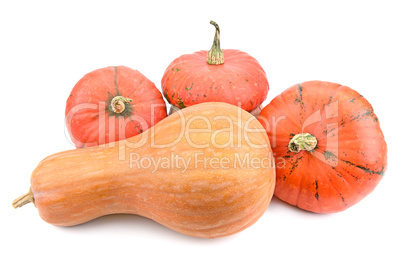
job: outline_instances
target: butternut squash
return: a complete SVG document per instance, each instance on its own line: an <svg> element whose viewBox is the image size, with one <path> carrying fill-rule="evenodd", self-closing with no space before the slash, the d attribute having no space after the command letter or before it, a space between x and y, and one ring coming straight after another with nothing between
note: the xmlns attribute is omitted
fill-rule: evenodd
<svg viewBox="0 0 402 268"><path fill-rule="evenodd" d="M141 134L128 139L91 148L77 149L57 153L42 160L32 174L30 191L12 202L15 208L31 202L35 204L42 219L51 224L59 226L71 226L83 223L104 215L119 213L137 214L151 219L181 233L197 237L212 238L230 235L245 229L257 221L266 210L272 197L275 184L275 172L272 153L268 137L260 123L249 113L233 105L222 103L201 103L176 112Z"/></svg>

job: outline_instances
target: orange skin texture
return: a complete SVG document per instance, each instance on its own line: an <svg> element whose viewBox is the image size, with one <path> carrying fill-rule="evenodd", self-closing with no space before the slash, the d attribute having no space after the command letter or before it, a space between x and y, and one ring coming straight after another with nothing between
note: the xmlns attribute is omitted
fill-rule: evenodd
<svg viewBox="0 0 402 268"><path fill-rule="evenodd" d="M361 95L351 88L330 82L312 81L290 87L270 102L262 111L258 119L265 128L270 139L276 162L276 183L275 196L288 203L302 209L318 213L330 213L342 211L352 206L371 193L382 178L387 166L387 146L377 118L370 103ZM300 133L310 133L318 139L317 147L311 151L303 150L297 153L289 150L288 145L293 136Z"/></svg>
<svg viewBox="0 0 402 268"><path fill-rule="evenodd" d="M173 114L141 134L125 140L97 147L64 151L45 158L34 171L31 178L31 188L34 198L34 203L44 221L59 226L71 226L83 223L104 215L119 213L137 214L154 220L169 228L190 236L212 238L234 234L248 227L264 214L272 198L275 184L275 171L272 153L267 135L259 122L253 116L237 107L223 103L206 103L187 108ZM182 166L153 166L130 164L133 152L140 159L166 157L169 165L173 163L172 153L190 162L187 169ZM263 159L271 163L262 167L235 165L236 155L242 157L249 155L250 159L258 160ZM195 161L196 153L201 159L206 158L228 159L222 167L212 163ZM221 117L230 118L234 123L230 123ZM196 149L194 144L204 146ZM188 127L190 131L180 132ZM197 120L201 117L208 120ZM254 149L254 145L261 146Z"/></svg>
<svg viewBox="0 0 402 268"><path fill-rule="evenodd" d="M251 111L258 107L266 98L269 88L268 81L265 72L257 60L246 53L235 49L223 49L225 62L220 65L211 65L207 63L207 55L208 51L201 51L190 54L183 55L174 60L168 67L165 72L162 79L162 88L166 99L172 104L179 108L187 107L196 104L206 102L224 102L238 106L247 111Z"/></svg>
<svg viewBox="0 0 402 268"><path fill-rule="evenodd" d="M161 94L154 84L138 71L124 66L112 66L104 68L98 69L87 74L76 83L66 103L66 125L72 141L77 148L90 147L128 138L139 134L155 124L167 116L165 103ZM119 95L124 97L129 98L133 101L125 106L130 112L120 115L111 112L110 105L112 98Z"/></svg>

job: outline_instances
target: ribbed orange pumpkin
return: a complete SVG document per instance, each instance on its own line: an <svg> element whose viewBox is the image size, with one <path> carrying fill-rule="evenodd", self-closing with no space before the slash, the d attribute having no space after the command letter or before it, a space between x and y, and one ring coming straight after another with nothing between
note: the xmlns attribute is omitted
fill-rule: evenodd
<svg viewBox="0 0 402 268"><path fill-rule="evenodd" d="M79 80L72 90L70 95L67 100L65 113L66 119L66 126L68 130L72 141L78 148L95 146L111 142L128 138L138 134L146 130L167 116L165 103L161 94L154 84L142 74L138 71L124 66L111 66L92 71Z"/></svg>
<svg viewBox="0 0 402 268"><path fill-rule="evenodd" d="M290 87L270 102L262 111L258 119L265 127L270 139L276 161L276 184L275 195L290 204L309 211L320 213L328 213L341 211L350 207L372 192L383 176L387 163L387 146L377 118L370 103L360 94L348 87L334 83L317 81L310 81Z"/></svg>
<svg viewBox="0 0 402 268"><path fill-rule="evenodd" d="M230 235L246 228L254 223L266 210L273 195L275 180L275 172L272 155L267 135L261 125L253 116L237 107L222 103L206 103L193 106L176 113L163 120L150 129L127 140L109 144L104 148L96 147L66 151L45 158L34 171L31 178L31 192L15 200L12 206L17 207L33 201L43 219L53 225L68 226L79 224L107 214L120 213L138 214L154 220L176 231L193 236L210 238Z"/></svg>
<svg viewBox="0 0 402 268"><path fill-rule="evenodd" d="M211 21L216 28L216 32L214 42L210 51L205 50L180 56L169 65L164 74L162 80L162 87L164 95L167 101L179 109L203 102L224 102L238 106L249 112L258 109L267 96L269 85L265 72L257 60L246 53L235 49L220 49L220 32L219 27L216 23Z"/></svg>

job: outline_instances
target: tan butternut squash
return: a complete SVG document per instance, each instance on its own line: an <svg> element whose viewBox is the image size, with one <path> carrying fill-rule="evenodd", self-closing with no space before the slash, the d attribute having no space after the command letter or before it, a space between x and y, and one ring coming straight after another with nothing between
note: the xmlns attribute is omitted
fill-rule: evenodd
<svg viewBox="0 0 402 268"><path fill-rule="evenodd" d="M48 223L60 226L71 226L86 222L104 215L118 213L137 214L154 220L174 230L191 236L211 238L225 236L241 231L256 222L266 210L272 197L275 183L275 172L272 154L267 135L260 123L250 114L237 107L222 103L203 103L186 108L173 114L141 134L126 140L90 148L70 150L51 155L40 162L32 174L30 191L13 202L15 208L33 201L41 217Z"/></svg>

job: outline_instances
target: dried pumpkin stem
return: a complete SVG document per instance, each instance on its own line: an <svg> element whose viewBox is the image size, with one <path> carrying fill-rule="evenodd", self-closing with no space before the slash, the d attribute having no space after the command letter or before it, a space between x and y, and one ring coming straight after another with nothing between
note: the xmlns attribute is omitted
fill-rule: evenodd
<svg viewBox="0 0 402 268"><path fill-rule="evenodd" d="M29 203L34 203L34 197L31 189L31 187L27 193L15 199L12 203L12 205L15 209L23 206Z"/></svg>
<svg viewBox="0 0 402 268"><path fill-rule="evenodd" d="M294 136L290 141L288 147L290 151L295 152L299 152L302 150L311 151L315 149L317 145L317 141L316 137L308 133L302 133Z"/></svg>
<svg viewBox="0 0 402 268"><path fill-rule="evenodd" d="M110 105L113 112L119 114L123 113L126 108L126 104L130 103L132 101L131 99L120 96L117 96L113 98Z"/></svg>
<svg viewBox="0 0 402 268"><path fill-rule="evenodd" d="M224 56L223 52L220 47L220 31L219 27L217 23L213 21L210 21L210 25L211 23L216 29L213 45L212 46L208 53L208 58L207 60L208 64L215 65L219 65L224 63Z"/></svg>

